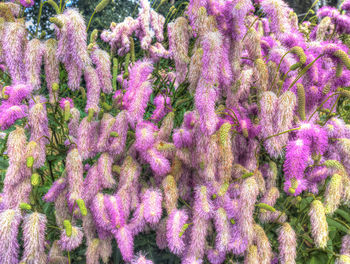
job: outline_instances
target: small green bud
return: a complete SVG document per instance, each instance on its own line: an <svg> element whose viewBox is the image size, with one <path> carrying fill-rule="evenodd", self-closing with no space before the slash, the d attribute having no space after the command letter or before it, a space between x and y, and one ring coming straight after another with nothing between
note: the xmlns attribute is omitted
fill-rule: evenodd
<svg viewBox="0 0 350 264"><path fill-rule="evenodd" d="M9 95L5 93L6 91L7 86L4 86L1 93L3 99L7 100L9 97Z"/></svg>
<svg viewBox="0 0 350 264"><path fill-rule="evenodd" d="M293 71L299 68L299 66L300 68L302 64L299 62L294 64L290 67L291 72L292 71Z"/></svg>
<svg viewBox="0 0 350 264"><path fill-rule="evenodd" d="M68 220L64 220L63 223L64 228L67 236L70 237L71 237L72 233L72 226L70 221Z"/></svg>
<svg viewBox="0 0 350 264"><path fill-rule="evenodd" d="M104 109L100 109L99 113L98 114L98 118L100 121L103 117L104 113Z"/></svg>
<svg viewBox="0 0 350 264"><path fill-rule="evenodd" d="M38 186L40 182L40 175L37 173L33 173L31 177L31 184L34 186Z"/></svg>
<svg viewBox="0 0 350 264"><path fill-rule="evenodd" d="M82 215L85 216L87 215L87 211L84 200L82 199L77 199L76 202L79 208Z"/></svg>
<svg viewBox="0 0 350 264"><path fill-rule="evenodd" d="M290 52L297 55L299 57L299 61L301 64L302 65L306 63L306 59L307 59L303 49L299 46L293 46L295 47L291 48Z"/></svg>
<svg viewBox="0 0 350 264"><path fill-rule="evenodd" d="M335 51L333 54L333 55L341 60L348 70L350 70L350 59L348 54L342 50L338 49L340 50Z"/></svg>
<svg viewBox="0 0 350 264"><path fill-rule="evenodd" d="M249 172L247 173L246 173L242 175L242 179L245 179L250 177L254 175L254 173L253 172Z"/></svg>
<svg viewBox="0 0 350 264"><path fill-rule="evenodd" d="M295 189L291 188L288 189L290 190L288 190L290 194L294 194L295 193Z"/></svg>
<svg viewBox="0 0 350 264"><path fill-rule="evenodd" d="M336 76L337 78L341 77L341 76L343 72L343 62L342 64L341 62L337 64L336 69Z"/></svg>
<svg viewBox="0 0 350 264"><path fill-rule="evenodd" d="M219 191L218 194L220 197L224 196L226 193L230 185L227 181L226 183L225 183L221 186Z"/></svg>
<svg viewBox="0 0 350 264"><path fill-rule="evenodd" d="M268 211L275 212L276 210L275 208L267 204L263 203L260 203L256 205L256 206L266 210Z"/></svg>
<svg viewBox="0 0 350 264"><path fill-rule="evenodd" d="M96 13L100 12L109 4L110 0L103 0L96 6L95 11Z"/></svg>
<svg viewBox="0 0 350 264"><path fill-rule="evenodd" d="M45 38L47 34L46 31L42 31L39 38L42 39L44 39Z"/></svg>
<svg viewBox="0 0 350 264"><path fill-rule="evenodd" d="M119 134L117 132L113 131L110 133L111 138L112 137L116 137L115 138L119 137Z"/></svg>
<svg viewBox="0 0 350 264"><path fill-rule="evenodd" d="M235 223L236 223L234 219L232 218L231 217L230 221L233 226Z"/></svg>
<svg viewBox="0 0 350 264"><path fill-rule="evenodd" d="M114 172L118 174L120 174L121 170L121 167L117 165L113 165L112 170Z"/></svg>
<svg viewBox="0 0 350 264"><path fill-rule="evenodd" d="M26 203L20 203L20 207L19 205L20 209L25 210L31 210L32 209L31 205L30 205Z"/></svg>
<svg viewBox="0 0 350 264"><path fill-rule="evenodd" d="M70 102L67 100L64 105L64 121L67 122L70 118Z"/></svg>
<svg viewBox="0 0 350 264"><path fill-rule="evenodd" d="M327 160L322 164L328 168L335 168L339 170L343 170L344 168L343 166L339 161L335 160Z"/></svg>
<svg viewBox="0 0 350 264"><path fill-rule="evenodd" d="M88 117L87 121L90 122L91 122L94 115L94 111L95 113L94 109L90 108L89 110L88 108Z"/></svg>
<svg viewBox="0 0 350 264"><path fill-rule="evenodd" d="M57 83L53 83L52 86L52 91L56 92L57 91L59 90L59 84Z"/></svg>
<svg viewBox="0 0 350 264"><path fill-rule="evenodd" d="M111 111L112 109L112 105L111 107L108 103L104 102L103 101L102 106L106 111Z"/></svg>
<svg viewBox="0 0 350 264"><path fill-rule="evenodd" d="M297 87L298 101L298 107L299 115L302 121L306 120L305 109L305 92L304 87L301 83L297 83Z"/></svg>
<svg viewBox="0 0 350 264"><path fill-rule="evenodd" d="M94 29L91 34L90 37L90 43L92 43L96 42L98 35L98 30L96 29Z"/></svg>
<svg viewBox="0 0 350 264"><path fill-rule="evenodd" d="M188 229L189 225L190 224L184 224L180 233L179 232L179 237L182 237L185 231Z"/></svg>
<svg viewBox="0 0 350 264"><path fill-rule="evenodd" d="M33 156L29 156L26 161L26 164L28 168L32 168L34 163L34 157Z"/></svg>
<svg viewBox="0 0 350 264"><path fill-rule="evenodd" d="M52 17L50 18L49 19L50 22L55 24L58 28L62 28L63 26L62 20L61 22L58 18L54 17Z"/></svg>
<svg viewBox="0 0 350 264"><path fill-rule="evenodd" d="M113 58L113 83L112 82L113 86L113 87L114 92L117 88L117 84L118 68L118 60L117 58Z"/></svg>
<svg viewBox="0 0 350 264"><path fill-rule="evenodd" d="M230 132L232 125L229 123L227 122L223 124L222 125L219 130L219 134L220 142L222 146L226 145L229 135L230 137Z"/></svg>
<svg viewBox="0 0 350 264"><path fill-rule="evenodd" d="M215 194L214 195L213 193L212 198L214 201L217 197L217 195Z"/></svg>

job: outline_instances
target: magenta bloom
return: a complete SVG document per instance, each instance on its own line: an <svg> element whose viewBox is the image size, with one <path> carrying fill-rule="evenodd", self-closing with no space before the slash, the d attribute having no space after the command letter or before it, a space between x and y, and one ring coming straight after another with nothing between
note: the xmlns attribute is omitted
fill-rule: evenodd
<svg viewBox="0 0 350 264"><path fill-rule="evenodd" d="M135 148L139 151L145 151L153 146L155 142L156 138L156 133L158 132L158 128L152 123L147 121L144 121L137 124L135 136L136 138L135 144Z"/></svg>
<svg viewBox="0 0 350 264"><path fill-rule="evenodd" d="M12 105L7 103L3 103L0 107L0 126L2 130L6 130L7 129L11 126L19 119L21 119L27 116L28 108L26 105Z"/></svg>
<svg viewBox="0 0 350 264"><path fill-rule="evenodd" d="M306 142L310 142L310 148L312 153L319 154L323 154L327 148L328 146L328 140L327 131L323 128L317 125L309 123L306 123L301 125L301 129L298 131L297 135L299 139L303 139Z"/></svg>
<svg viewBox="0 0 350 264"><path fill-rule="evenodd" d="M170 164L169 160L164 157L159 151L154 148L151 148L146 151L146 152L142 154L144 158L150 165L153 172L158 176L163 176L170 172Z"/></svg>
<svg viewBox="0 0 350 264"><path fill-rule="evenodd" d="M88 169L88 172L84 180L83 185L82 198L87 206L90 205L91 201L102 188L102 185L101 187L102 182L100 178L100 174L96 165L94 165Z"/></svg>
<svg viewBox="0 0 350 264"><path fill-rule="evenodd" d="M307 174L307 180L313 183L316 183L326 179L327 177L331 175L331 172L327 167L321 166L317 167L315 167L311 172Z"/></svg>
<svg viewBox="0 0 350 264"><path fill-rule="evenodd" d="M62 250L69 251L71 251L78 247L82 242L82 241L84 234L81 227L72 226L72 233L70 237L68 237L65 230L62 230L60 239L58 242Z"/></svg>
<svg viewBox="0 0 350 264"><path fill-rule="evenodd" d="M190 147L192 144L193 137L191 131L185 128L181 128L179 129L174 130L173 136L173 140L176 147L179 148Z"/></svg>
<svg viewBox="0 0 350 264"><path fill-rule="evenodd" d="M144 212L144 216L146 221L151 224L155 224L158 223L161 217L162 213L162 194L160 190L156 189L147 189L143 196L144 206L145 211Z"/></svg>
<svg viewBox="0 0 350 264"><path fill-rule="evenodd" d="M140 254L139 253L137 257L135 257L135 259L130 263L133 264L152 264L154 263L150 260L146 259L146 257L144 255Z"/></svg>
<svg viewBox="0 0 350 264"><path fill-rule="evenodd" d="M112 228L115 229L122 227L125 225L125 220L124 211L123 207L122 200L119 195L115 195L113 196L109 195L105 195L104 198L104 203L106 210L107 213L112 225Z"/></svg>
<svg viewBox="0 0 350 264"><path fill-rule="evenodd" d="M62 98L59 103L60 107L64 110L65 108L65 104L68 103L69 103L70 108L73 108L74 106L73 100L71 98L67 97L68 98Z"/></svg>
<svg viewBox="0 0 350 264"><path fill-rule="evenodd" d="M93 199L91 203L90 208L92 215L96 224L98 228L105 231L109 231L111 228L111 223L109 219L106 207L104 201L104 196L102 193L98 193Z"/></svg>
<svg viewBox="0 0 350 264"><path fill-rule="evenodd" d="M140 61L134 64L130 70L130 78L126 92L123 98L123 104L124 108L128 111L129 115L129 119L132 125L134 125L138 122L142 120L146 109L149 98L152 92L151 82L149 81L151 74L153 70L153 66L150 61L144 60L146 61Z"/></svg>
<svg viewBox="0 0 350 264"><path fill-rule="evenodd" d="M128 226L124 226L124 227L119 228L115 234L115 238L117 242L117 244L123 257L124 261L128 262L132 260L134 254L133 251L133 238L132 233L129 229Z"/></svg>
<svg viewBox="0 0 350 264"><path fill-rule="evenodd" d="M9 96L8 100L5 102L8 102L14 104L18 104L22 102L22 100L28 98L30 94L33 89L31 85L22 83L17 83L19 84L14 84L10 86L4 87L5 94Z"/></svg>
<svg viewBox="0 0 350 264"><path fill-rule="evenodd" d="M168 97L165 98L165 96L161 94L160 94L156 96L154 100L154 105L155 103L156 108L153 113L150 119L156 121L154 122L159 122L165 115L171 111L171 99Z"/></svg>
<svg viewBox="0 0 350 264"><path fill-rule="evenodd" d="M304 177L304 172L307 166L308 161L310 157L310 143L311 142L306 139L298 139L294 141L290 141L287 146L286 153L286 159L284 165L284 170L286 179L290 179L294 177L295 178L300 179Z"/></svg>
<svg viewBox="0 0 350 264"><path fill-rule="evenodd" d="M29 8L27 7L32 7L34 4L34 0L20 0L20 4L23 6Z"/></svg>
<svg viewBox="0 0 350 264"><path fill-rule="evenodd" d="M20 210L5 210L0 213L0 224L1 228L0 235L0 251L2 254L0 262L1 264L10 263L18 263L19 247L17 237L20 223L22 218Z"/></svg>
<svg viewBox="0 0 350 264"><path fill-rule="evenodd" d="M228 248L233 254L238 255L243 254L246 249L248 245L248 241L242 235L237 226L232 226L231 229L230 241L228 247Z"/></svg>
<svg viewBox="0 0 350 264"><path fill-rule="evenodd" d="M226 254L225 252L221 252L216 249L210 249L208 250L207 251L207 257L210 263L213 264L220 264L224 263L224 262L226 258Z"/></svg>
<svg viewBox="0 0 350 264"><path fill-rule="evenodd" d="M182 230L188 219L188 216L185 210L182 210L174 209L169 216L166 226L167 230L166 235L170 251L175 254L181 254L185 249L185 244L184 240L185 236L184 234L181 234Z"/></svg>
<svg viewBox="0 0 350 264"><path fill-rule="evenodd" d="M51 187L48 191L46 195L42 198L46 201L49 202L54 202L57 198L60 193L66 188L67 184L66 179L64 178L60 178L54 182Z"/></svg>

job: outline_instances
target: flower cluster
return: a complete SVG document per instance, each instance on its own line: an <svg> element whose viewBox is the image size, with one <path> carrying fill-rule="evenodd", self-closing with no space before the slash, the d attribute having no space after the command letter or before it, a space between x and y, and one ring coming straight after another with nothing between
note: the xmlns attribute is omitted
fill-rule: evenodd
<svg viewBox="0 0 350 264"><path fill-rule="evenodd" d="M322 20L318 25L303 23L299 28L297 15L281 0L230 1L189 0L185 17L181 16L170 22L152 8L148 0L141 0L137 18L127 17L123 22L111 24L110 29L102 32L99 38L110 45L110 53L99 47L98 32L93 30L89 43L84 19L77 9L67 8L50 19L55 29L55 37L47 40L27 39L25 25L16 10L17 3L1 3L11 11L11 16L0 16L0 68L12 81L1 90L0 127L7 132L5 154L9 162L0 196L0 263L65 263L70 255L64 256L86 242L86 263L107 263L112 254L112 239L116 242L125 263L154 263L140 252L135 252L135 237L152 229L156 234L156 243L159 249L167 248L185 264L203 263L205 259L214 264L227 263L229 258L244 259L246 263L297 263L297 234L285 208L275 207L280 196L296 204L307 195L311 235L317 248L326 249L328 238L328 219L339 207L350 203L350 128L336 113L339 98L350 96L350 60L348 47L342 43L340 35L350 33L350 1L345 1L341 7L345 12L329 7L321 8L316 15ZM338 263L346 263L350 257L348 234L344 239ZM60 231L56 241L45 241L46 230L52 226ZM265 226L276 227L276 243L272 243ZM56 208L52 219L47 216L43 201ZM135 56L135 41L139 41L145 57ZM60 83L60 69L63 65L67 73L67 83ZM16 240L21 227L24 253ZM176 66L161 69L160 58ZM184 111L180 107L189 101L193 104ZM70 96L73 92L82 94L79 100ZM34 1L19 1L28 8ZM40 185L46 185L44 196L38 189ZM42 67L45 72L45 84L41 77ZM46 224L54 218L56 226Z"/></svg>

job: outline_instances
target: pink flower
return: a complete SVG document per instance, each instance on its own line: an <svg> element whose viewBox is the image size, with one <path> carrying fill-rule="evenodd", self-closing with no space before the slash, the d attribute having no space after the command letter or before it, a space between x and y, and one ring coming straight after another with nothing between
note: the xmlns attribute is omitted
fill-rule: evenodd
<svg viewBox="0 0 350 264"><path fill-rule="evenodd" d="M72 108L74 108L74 104L72 99L68 97L66 98L62 98L59 103L60 106L63 111L65 108L66 103L69 103L69 107Z"/></svg>
<svg viewBox="0 0 350 264"><path fill-rule="evenodd" d="M185 236L183 230L184 225L187 224L188 216L186 210L181 210L175 209L170 213L166 226L167 230L166 235L170 251L175 254L181 254L185 249Z"/></svg>
<svg viewBox="0 0 350 264"><path fill-rule="evenodd" d="M20 0L20 4L23 6L29 8L27 7L32 7L34 4L34 0Z"/></svg>
<svg viewBox="0 0 350 264"><path fill-rule="evenodd" d="M161 217L162 213L162 194L160 190L156 189L147 189L143 196L143 200L145 208L144 215L146 221L151 224L157 224L159 221Z"/></svg>

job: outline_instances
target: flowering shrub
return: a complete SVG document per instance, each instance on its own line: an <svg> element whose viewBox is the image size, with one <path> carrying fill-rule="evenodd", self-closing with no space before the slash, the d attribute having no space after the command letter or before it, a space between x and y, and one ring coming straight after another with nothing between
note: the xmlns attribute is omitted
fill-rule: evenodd
<svg viewBox="0 0 350 264"><path fill-rule="evenodd" d="M210 263L214 264L242 262L247 263L350 263L350 177L350 126L343 121L343 107L350 96L350 62L347 40L350 29L350 1L345 1L339 10L331 7L322 7L311 21L302 22L282 0L234 0L220 1L194 0L171 8L167 17L163 17L147 0L141 0L137 16L112 24L108 30L93 30L88 40L88 27L79 11L53 1L47 1L58 13L50 19L56 33L45 40L34 35L28 35L22 15L24 8L32 6L34 1L0 2L0 76L3 85L1 93L0 124L3 133L0 164L3 171L0 205L0 263L111 263L116 263L119 250L124 263L174 263L181 260L182 264ZM157 250L171 256L166 260L157 260L151 256L151 245L156 245ZM107 7L109 1L103 0L96 6L94 14ZM146 246L137 245L142 237L147 237Z"/></svg>

